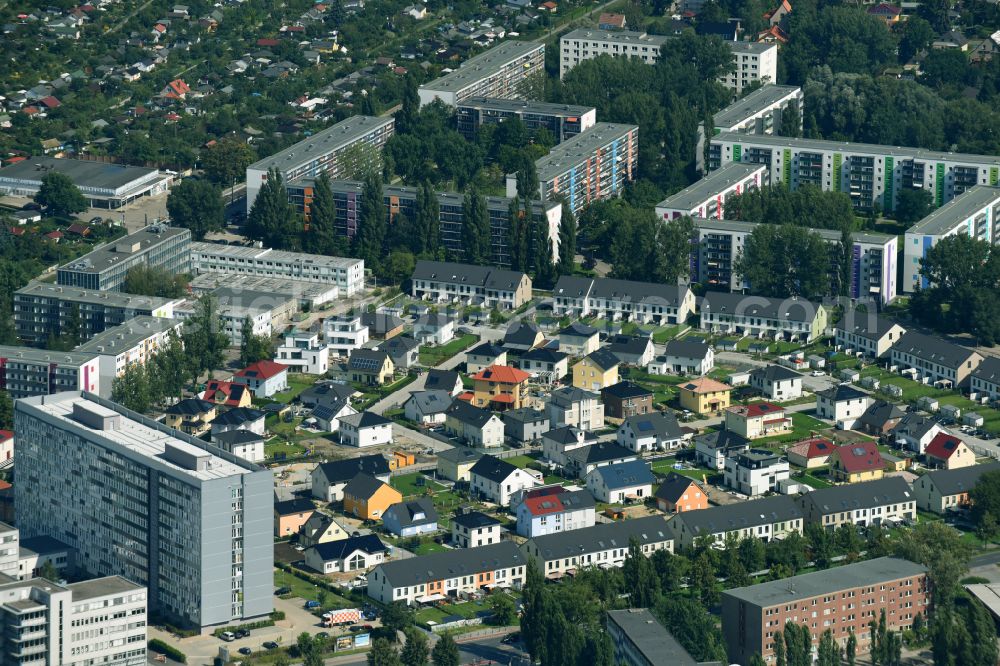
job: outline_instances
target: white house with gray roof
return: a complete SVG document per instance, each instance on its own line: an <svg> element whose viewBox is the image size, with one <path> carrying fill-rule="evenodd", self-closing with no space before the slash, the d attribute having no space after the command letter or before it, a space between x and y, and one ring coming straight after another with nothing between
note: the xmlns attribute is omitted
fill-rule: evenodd
<svg viewBox="0 0 1000 666"><path fill-rule="evenodd" d="M670 519L669 524L678 546L691 547L700 537L711 537L719 544L724 544L728 534L733 534L737 537L753 536L767 542L773 539L779 539L793 532L803 533L803 515L801 509L791 497L780 495L709 508L696 511L687 511L676 514Z"/></svg>
<svg viewBox="0 0 1000 666"><path fill-rule="evenodd" d="M382 416L368 411L343 416L339 420L339 439L342 444L359 448L391 444L393 440L392 421Z"/></svg>
<svg viewBox="0 0 1000 666"><path fill-rule="evenodd" d="M653 412L648 414L639 414L628 417L621 424L617 432L617 441L620 446L637 453L672 450L680 446L683 440L683 434L676 417L671 414L660 412Z"/></svg>
<svg viewBox="0 0 1000 666"><path fill-rule="evenodd" d="M627 321L650 324L672 324L683 323L695 310L695 297L687 285L670 285L603 278L586 278L574 276L561 276L553 290L553 312L555 316L596 317L613 321Z"/></svg>
<svg viewBox="0 0 1000 666"><path fill-rule="evenodd" d="M650 374L702 376L714 370L714 351L711 346L703 342L695 342L682 339L680 340L670 340L666 343L664 354L656 356L647 366L647 370Z"/></svg>
<svg viewBox="0 0 1000 666"><path fill-rule="evenodd" d="M600 344L599 330L595 328L578 322L569 325L558 332L559 350L572 356L586 356L599 348Z"/></svg>
<svg viewBox="0 0 1000 666"><path fill-rule="evenodd" d="M599 466L587 474L586 478L587 488L598 501L609 503L628 503L634 501L643 501L652 495L652 487L655 482L655 478L647 462L640 460L634 460L605 466Z"/></svg>
<svg viewBox="0 0 1000 666"><path fill-rule="evenodd" d="M784 366L774 364L753 369L749 374L749 386L761 391L763 397L769 400L780 401L792 400L802 396L802 385L803 375Z"/></svg>
<svg viewBox="0 0 1000 666"><path fill-rule="evenodd" d="M827 327L827 310L820 304L796 297L781 299L769 298L761 296L712 291L707 293L702 301L700 313L700 329L722 334L732 334L775 339L800 340L810 342L821 336Z"/></svg>
<svg viewBox="0 0 1000 666"><path fill-rule="evenodd" d="M598 394L571 386L566 386L552 392L549 397L548 408L551 427L573 426L585 430L601 430L604 426L604 406L601 402Z"/></svg>
<svg viewBox="0 0 1000 666"><path fill-rule="evenodd" d="M892 346L906 333L906 329L897 322L877 314L874 310L864 311L852 308L845 311L841 319L834 327L834 342L837 347L848 353L861 354L870 358L882 358L888 355Z"/></svg>
<svg viewBox="0 0 1000 666"><path fill-rule="evenodd" d="M890 350L889 360L896 371L919 382L949 388L969 387L971 375L983 360L983 356L977 352L946 341L938 337L926 335L913 331L907 331Z"/></svg>
<svg viewBox="0 0 1000 666"><path fill-rule="evenodd" d="M472 467L470 471L470 493L502 506L508 506L514 493L541 485L541 473L519 468L508 462L490 455L486 455L479 459Z"/></svg>
<svg viewBox="0 0 1000 666"><path fill-rule="evenodd" d="M433 425L445 423L447 410L454 400L449 392L442 390L431 390L413 392L403 405L406 418L416 423L424 425Z"/></svg>
<svg viewBox="0 0 1000 666"><path fill-rule="evenodd" d="M982 396L987 396L992 400L1000 399L1000 358L990 356L985 358L971 374L970 383L970 388L972 392Z"/></svg>
<svg viewBox="0 0 1000 666"><path fill-rule="evenodd" d="M832 531L844 523L863 527L878 525L890 526L916 520L916 498L908 483L903 478L896 476L867 482L835 486L805 493L796 498L807 522L819 524Z"/></svg>
<svg viewBox="0 0 1000 666"><path fill-rule="evenodd" d="M531 280L524 272L464 264L419 260L416 265L411 280L411 297L441 303L453 303L467 305L478 305L488 308L517 309L531 298Z"/></svg>

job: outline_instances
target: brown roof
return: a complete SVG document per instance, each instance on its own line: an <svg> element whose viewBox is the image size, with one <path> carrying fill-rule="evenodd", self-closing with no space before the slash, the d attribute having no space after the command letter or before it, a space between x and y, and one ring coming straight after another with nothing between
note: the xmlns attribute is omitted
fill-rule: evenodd
<svg viewBox="0 0 1000 666"><path fill-rule="evenodd" d="M733 388L728 385L708 377L702 377L680 384L680 388L698 394L708 393L731 390Z"/></svg>

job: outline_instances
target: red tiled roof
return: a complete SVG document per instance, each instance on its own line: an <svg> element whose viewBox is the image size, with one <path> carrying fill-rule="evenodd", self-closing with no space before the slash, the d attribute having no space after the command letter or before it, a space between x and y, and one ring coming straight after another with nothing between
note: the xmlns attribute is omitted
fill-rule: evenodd
<svg viewBox="0 0 1000 666"><path fill-rule="evenodd" d="M56 230L45 234L45 237L50 239L57 240L61 239L63 236L62 232Z"/></svg>
<svg viewBox="0 0 1000 666"><path fill-rule="evenodd" d="M6 441L14 437L13 431L7 430L0 430L0 441Z"/></svg>
<svg viewBox="0 0 1000 666"><path fill-rule="evenodd" d="M830 455L836 447L830 440L820 437L805 440L796 444L789 448L789 451L794 452L808 459L818 458Z"/></svg>
<svg viewBox="0 0 1000 666"><path fill-rule="evenodd" d="M929 456L942 460L946 460L952 456L962 442L956 437L945 432L941 432L936 435L927 446L925 453Z"/></svg>
<svg viewBox="0 0 1000 666"><path fill-rule="evenodd" d="M0 480L0 490L5 490L9 489L13 487L10 483L6 481Z"/></svg>
<svg viewBox="0 0 1000 666"><path fill-rule="evenodd" d="M89 235L91 232L90 228L86 225L78 223L74 223L67 228L67 232L83 236Z"/></svg>
<svg viewBox="0 0 1000 666"><path fill-rule="evenodd" d="M901 8L895 6L884 2L867 9L867 13L871 15L884 15L886 14L896 16L902 12Z"/></svg>
<svg viewBox="0 0 1000 666"><path fill-rule="evenodd" d="M745 407L737 407L738 413L742 413L748 418L753 418L768 415L779 415L784 418L784 409L781 407L772 403L765 402L749 404Z"/></svg>
<svg viewBox="0 0 1000 666"><path fill-rule="evenodd" d="M863 441L838 447L834 454L840 459L842 468L849 473L856 473L881 468L883 464L882 456L875 443L870 441Z"/></svg>
<svg viewBox="0 0 1000 666"><path fill-rule="evenodd" d="M233 384L235 383L219 380L210 380L206 385L206 389L202 395L202 399L215 402L219 394L223 395L226 399L224 403L227 406L239 406L243 393L248 388L243 384Z"/></svg>
<svg viewBox="0 0 1000 666"><path fill-rule="evenodd" d="M471 403L474 398L474 393L470 391L466 391L456 396L456 399L462 401Z"/></svg>
<svg viewBox="0 0 1000 666"><path fill-rule="evenodd" d="M486 381L494 383L518 384L529 379L530 374L517 368L501 365L491 365L473 376L472 379Z"/></svg>
<svg viewBox="0 0 1000 666"><path fill-rule="evenodd" d="M52 109L59 107L61 103L58 99L52 96L48 96L41 99L40 103L47 107L47 108Z"/></svg>
<svg viewBox="0 0 1000 666"><path fill-rule="evenodd" d="M18 236L23 236L26 232L25 228L19 227L14 227L10 230L13 235Z"/></svg>
<svg viewBox="0 0 1000 666"><path fill-rule="evenodd" d="M257 46L268 47L278 46L281 42L277 39L271 38L261 38L257 40Z"/></svg>
<svg viewBox="0 0 1000 666"><path fill-rule="evenodd" d="M624 28L626 18L623 14L609 13L602 13L599 18L598 25L613 25L619 28Z"/></svg>
<svg viewBox="0 0 1000 666"><path fill-rule="evenodd" d="M508 403L514 403L514 397L509 395L503 394L499 394L497 395L491 396L491 402Z"/></svg>
<svg viewBox="0 0 1000 666"><path fill-rule="evenodd" d="M248 377L258 379L268 379L288 370L288 366L269 360L262 360L248 366L237 373L237 377Z"/></svg>
<svg viewBox="0 0 1000 666"><path fill-rule="evenodd" d="M546 515L560 512L564 510L564 506L557 495L547 495L538 497L530 497L524 500L524 503L530 513L534 516Z"/></svg>

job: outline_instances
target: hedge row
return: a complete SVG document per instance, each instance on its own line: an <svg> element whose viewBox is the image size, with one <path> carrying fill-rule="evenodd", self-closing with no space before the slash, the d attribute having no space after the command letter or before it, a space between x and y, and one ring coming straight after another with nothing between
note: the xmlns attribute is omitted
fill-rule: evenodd
<svg viewBox="0 0 1000 666"><path fill-rule="evenodd" d="M183 652L159 639L155 639L148 640L148 648L153 651L164 655L172 660L182 663L186 663L186 656Z"/></svg>
<svg viewBox="0 0 1000 666"><path fill-rule="evenodd" d="M218 628L212 633L217 637L226 632L234 632L238 630L250 630L273 626L275 623L275 618L257 621L250 623L233 626Z"/></svg>

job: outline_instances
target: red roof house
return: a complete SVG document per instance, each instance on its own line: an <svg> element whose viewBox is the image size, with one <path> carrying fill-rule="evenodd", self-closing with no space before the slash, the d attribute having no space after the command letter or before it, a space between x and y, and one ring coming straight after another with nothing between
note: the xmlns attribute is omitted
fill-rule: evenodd
<svg viewBox="0 0 1000 666"><path fill-rule="evenodd" d="M975 455L963 441L953 435L945 432L940 432L932 439L925 450L925 461L928 467L943 469L956 469L976 464Z"/></svg>
<svg viewBox="0 0 1000 666"><path fill-rule="evenodd" d="M264 47L275 47L280 44L280 40L273 38L261 38L257 40L257 46Z"/></svg>
<svg viewBox="0 0 1000 666"><path fill-rule="evenodd" d="M60 107L61 103L58 99L53 96L48 96L42 99L38 102L43 105L49 109L54 109Z"/></svg>
<svg viewBox="0 0 1000 666"><path fill-rule="evenodd" d="M625 15L616 13L602 13L599 18L599 29L604 30L621 30L625 28L626 24L626 19Z"/></svg>
<svg viewBox="0 0 1000 666"><path fill-rule="evenodd" d="M268 360L262 360L249 365L234 376L233 381L247 386L257 398L268 398L277 393L288 389L287 376L288 366Z"/></svg>
<svg viewBox="0 0 1000 666"><path fill-rule="evenodd" d="M836 448L830 457L831 469L831 476L838 481L845 481L850 483L881 479L884 474L885 463L875 442L867 440L843 445Z"/></svg>
<svg viewBox="0 0 1000 666"><path fill-rule="evenodd" d="M67 233L75 234L82 237L86 237L91 234L91 230L89 226L82 224L78 223L74 223L67 228Z"/></svg>
<svg viewBox="0 0 1000 666"><path fill-rule="evenodd" d="M190 91L190 87L181 79L175 79L167 84L161 92L161 96L171 99L183 100Z"/></svg>
<svg viewBox="0 0 1000 666"><path fill-rule="evenodd" d="M231 382L219 380L211 380L206 384L206 388L199 397L204 400L229 407L248 407L251 403L251 393L245 384Z"/></svg>
<svg viewBox="0 0 1000 666"><path fill-rule="evenodd" d="M791 463L806 468L818 467L827 464L830 456L836 448L835 444L828 439L821 437L814 437L799 442L789 447L786 451L786 456Z"/></svg>
<svg viewBox="0 0 1000 666"><path fill-rule="evenodd" d="M58 242L63 237L63 233L57 230L45 234L45 237L51 240Z"/></svg>

